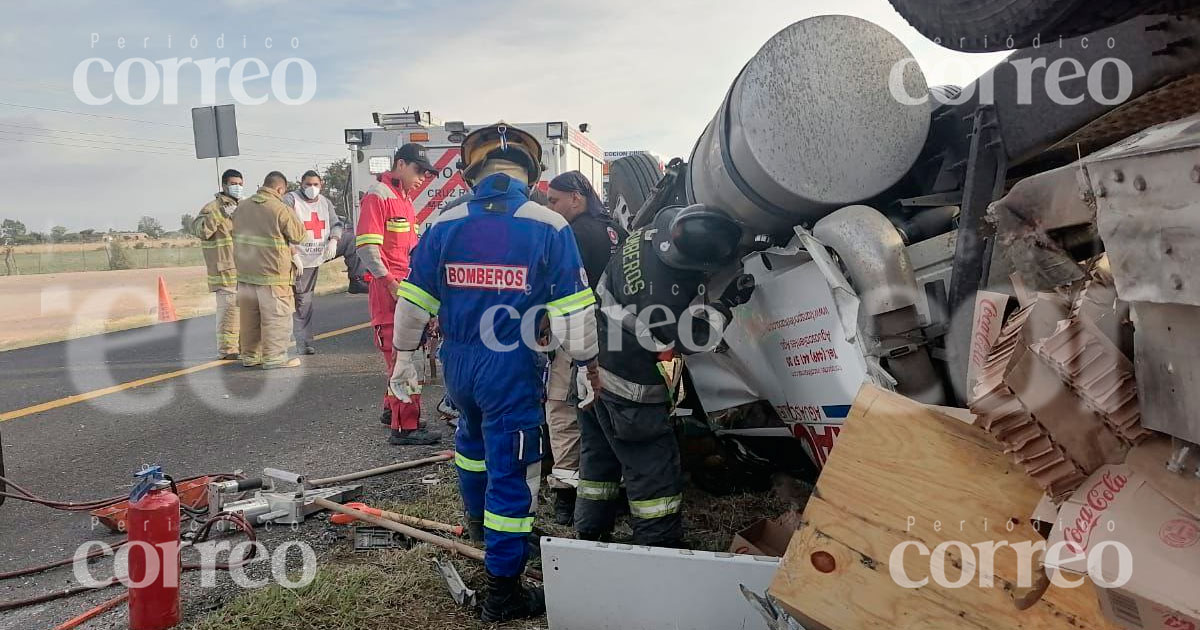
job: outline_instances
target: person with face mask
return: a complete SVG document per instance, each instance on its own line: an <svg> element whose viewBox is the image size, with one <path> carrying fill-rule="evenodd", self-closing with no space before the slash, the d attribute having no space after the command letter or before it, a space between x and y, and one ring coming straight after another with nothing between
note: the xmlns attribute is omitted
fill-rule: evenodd
<svg viewBox="0 0 1200 630"><path fill-rule="evenodd" d="M200 210L190 226L191 231L201 242L202 252L207 270L207 286L216 296L216 328L217 354L222 359L228 360L237 359L239 355L239 312L237 302L237 276L234 258L232 232L232 217L242 193L243 177L239 171L230 169L221 174L222 190Z"/></svg>
<svg viewBox="0 0 1200 630"><path fill-rule="evenodd" d="M302 174L299 190L289 192L284 195L283 202L294 209L307 235L307 239L296 247L302 266L293 288L296 307L293 330L297 354L315 354L311 324L313 313L313 298L320 266L338 255L338 245L343 233L343 225L328 197L321 194L323 182L319 174L312 169Z"/></svg>
<svg viewBox="0 0 1200 630"><path fill-rule="evenodd" d="M257 192L239 203L234 215L233 228L234 256L238 271L238 303L240 311L241 360L243 366L270 369L300 366L299 358L288 359L287 351L292 339L294 303L293 290L297 268L294 250L307 236L294 210L283 203L282 198L287 189L286 177L277 171L271 171Z"/></svg>
<svg viewBox="0 0 1200 630"><path fill-rule="evenodd" d="M368 293L368 304L377 347L383 355L389 375L395 366L395 355L392 343L394 316L400 284L409 276L410 253L417 243L416 214L410 197L429 178L436 174L423 145L409 142L395 151L391 170L383 173L367 190L362 200L355 238L357 253L371 277ZM413 384L410 391L396 392L389 386L384 397L384 405L391 413L384 416L391 430L388 442L394 445L430 445L440 441L440 434L420 427L420 400L419 385Z"/></svg>

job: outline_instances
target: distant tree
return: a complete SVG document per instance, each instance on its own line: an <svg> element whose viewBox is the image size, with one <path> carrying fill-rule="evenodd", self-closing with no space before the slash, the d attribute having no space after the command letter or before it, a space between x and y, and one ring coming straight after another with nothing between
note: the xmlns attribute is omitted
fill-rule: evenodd
<svg viewBox="0 0 1200 630"><path fill-rule="evenodd" d="M95 239L95 229L84 229L79 231L79 235L81 240L85 242L91 241Z"/></svg>
<svg viewBox="0 0 1200 630"><path fill-rule="evenodd" d="M24 238L26 243L41 243L46 242L47 239L45 234L41 232L29 232Z"/></svg>
<svg viewBox="0 0 1200 630"><path fill-rule="evenodd" d="M107 244L107 249L109 269L114 270L129 269L134 268L128 254L128 247L122 243L119 239L111 238Z"/></svg>
<svg viewBox="0 0 1200 630"><path fill-rule="evenodd" d="M143 216L139 221L137 225L137 231L144 233L151 238L157 239L162 237L165 232L164 228L158 220L152 217L147 216Z"/></svg>
<svg viewBox="0 0 1200 630"><path fill-rule="evenodd" d="M26 226L20 221L8 219L4 219L0 224L0 235L6 238L16 239L26 235Z"/></svg>
<svg viewBox="0 0 1200 630"><path fill-rule="evenodd" d="M333 201L337 213L345 220L349 215L349 208L345 206L348 199L347 191L349 187L350 165L347 159L340 159L329 164L324 170L322 177L324 184L323 193Z"/></svg>
<svg viewBox="0 0 1200 630"><path fill-rule="evenodd" d="M186 235L191 234L192 229L191 225L195 217L189 213L184 213L181 217L181 235Z"/></svg>
<svg viewBox="0 0 1200 630"><path fill-rule="evenodd" d="M52 240L57 241L61 241L63 237L67 232L67 228L63 226L53 226L51 232Z"/></svg>

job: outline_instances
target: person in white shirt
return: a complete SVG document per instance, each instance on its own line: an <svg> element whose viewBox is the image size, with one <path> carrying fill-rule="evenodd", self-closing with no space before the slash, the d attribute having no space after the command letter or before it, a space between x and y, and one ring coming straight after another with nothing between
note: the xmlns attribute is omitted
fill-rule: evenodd
<svg viewBox="0 0 1200 630"><path fill-rule="evenodd" d="M313 299L320 265L337 257L338 243L343 233L343 223L336 213L332 201L321 193L323 183L319 174L311 169L302 175L299 190L286 193L282 200L294 209L307 234L307 239L294 248L302 267L293 286L296 308L294 315L294 334L297 354L315 354L311 324L313 312Z"/></svg>

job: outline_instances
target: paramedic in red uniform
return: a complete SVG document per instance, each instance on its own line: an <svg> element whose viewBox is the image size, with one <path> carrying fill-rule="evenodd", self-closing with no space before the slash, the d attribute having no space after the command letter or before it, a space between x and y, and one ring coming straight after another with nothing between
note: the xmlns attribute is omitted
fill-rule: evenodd
<svg viewBox="0 0 1200 630"><path fill-rule="evenodd" d="M395 153L391 170L382 174L367 190L362 200L359 220L356 226L356 251L372 278L369 285L368 302L377 348L384 354L389 377L394 367L393 336L394 315L399 284L408 277L410 266L410 253L417 243L416 214L410 198L427 178L437 174L422 145L412 143L401 146ZM420 428L420 392L406 392L412 402L403 402L388 388L383 403L390 412L390 445L426 445L438 443L441 434Z"/></svg>

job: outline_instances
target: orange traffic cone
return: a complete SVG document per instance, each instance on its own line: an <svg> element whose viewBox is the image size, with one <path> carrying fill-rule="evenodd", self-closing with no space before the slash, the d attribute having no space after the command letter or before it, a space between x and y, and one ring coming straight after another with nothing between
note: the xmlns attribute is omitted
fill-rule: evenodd
<svg viewBox="0 0 1200 630"><path fill-rule="evenodd" d="M177 321L178 317L170 295L167 289L164 276L158 276L158 322L172 322Z"/></svg>

